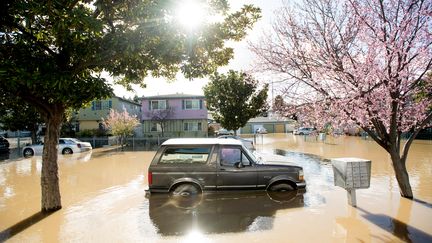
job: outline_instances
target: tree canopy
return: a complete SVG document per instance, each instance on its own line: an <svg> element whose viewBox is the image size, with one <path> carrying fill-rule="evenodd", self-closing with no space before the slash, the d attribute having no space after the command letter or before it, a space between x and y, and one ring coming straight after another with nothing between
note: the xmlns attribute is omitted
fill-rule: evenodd
<svg viewBox="0 0 432 243"><path fill-rule="evenodd" d="M382 147L391 155L402 196L412 198L412 193L405 164L412 141L421 129L432 120L432 112L427 108L432 102L431 96L423 95L432 89L431 79L422 79L432 66L431 36L430 31L432 27L432 3L426 0L413 1L409 0L305 0L298 6L286 4L277 15L273 30L265 35L260 42L253 44L252 48L258 58L257 68L286 81L285 97L288 103L296 105L300 120L309 122L318 127L322 127L329 122L338 127L354 124L362 128ZM402 132L412 132L406 142L402 140Z"/></svg>
<svg viewBox="0 0 432 243"><path fill-rule="evenodd" d="M39 126L43 124L43 120L37 110L33 107L28 104L18 97L13 97L7 96L3 93L4 94L0 94L0 129L5 130L9 130L13 131L24 130L30 131L31 133L32 142L35 143L37 139L37 133Z"/></svg>
<svg viewBox="0 0 432 243"><path fill-rule="evenodd" d="M257 116L268 109L266 101L268 89L268 85L264 85L262 89L258 91L258 81L246 73L231 70L226 74L222 74L216 73L210 77L210 81L204 88L204 92L207 104L207 108L215 120L222 125L226 129L235 131L241 127L245 126L248 120Z"/></svg>
<svg viewBox="0 0 432 243"><path fill-rule="evenodd" d="M213 1L195 0L206 12L200 27L191 31L178 24L176 12L181 1L167 0L160 1L128 0L109 1L103 0L88 1L84 0L29 1L10 0L0 2L0 92L10 96L18 96L36 108L45 120L47 129L44 145L41 179L42 193L42 210L47 211L61 208L57 171L57 146L60 127L66 108L80 108L83 104L112 95L112 88L101 74L105 72L114 77L114 82L130 89L132 84L145 85L144 78L148 76L173 78L180 71L188 78L201 77L213 72L221 65L226 65L233 56L233 49L225 46L225 40L237 41L243 38L260 16L260 10L252 5L246 5L238 11L230 12L226 0Z"/></svg>
<svg viewBox="0 0 432 243"><path fill-rule="evenodd" d="M105 120L103 117L103 123L106 128L110 129L113 135L118 136L119 136L122 149L126 138L129 136L133 135L134 130L140 123L138 118L134 115L130 115L125 108L123 112L119 112L113 109L111 109L109 115Z"/></svg>

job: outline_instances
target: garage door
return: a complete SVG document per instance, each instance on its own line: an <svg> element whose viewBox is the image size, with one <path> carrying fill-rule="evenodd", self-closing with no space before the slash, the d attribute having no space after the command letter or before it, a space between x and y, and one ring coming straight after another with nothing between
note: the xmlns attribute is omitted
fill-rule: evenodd
<svg viewBox="0 0 432 243"><path fill-rule="evenodd" d="M285 132L284 128L284 124L275 124L275 133L283 133Z"/></svg>

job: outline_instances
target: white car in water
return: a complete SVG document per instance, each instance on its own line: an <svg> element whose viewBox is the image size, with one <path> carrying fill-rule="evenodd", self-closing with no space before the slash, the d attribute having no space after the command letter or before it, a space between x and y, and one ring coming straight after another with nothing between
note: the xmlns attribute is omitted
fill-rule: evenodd
<svg viewBox="0 0 432 243"><path fill-rule="evenodd" d="M253 141L242 138L237 136L231 135L224 135L217 137L220 139L235 139L241 141L244 146L248 149L250 150L254 150L255 149L253 143Z"/></svg>
<svg viewBox="0 0 432 243"><path fill-rule="evenodd" d="M59 138L58 152L62 154L70 154L83 152L87 151L92 150L92 148L91 144L87 142L83 142L77 139L73 138ZM29 145L24 147L22 151L23 156L25 157L29 157L35 155L41 155L43 151L43 146L44 148L43 142L39 144Z"/></svg>

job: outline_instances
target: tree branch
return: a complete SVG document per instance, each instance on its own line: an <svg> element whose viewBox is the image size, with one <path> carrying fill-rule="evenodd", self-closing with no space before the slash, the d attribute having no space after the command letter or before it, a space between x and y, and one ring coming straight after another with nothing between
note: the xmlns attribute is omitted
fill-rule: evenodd
<svg viewBox="0 0 432 243"><path fill-rule="evenodd" d="M405 161L408 155L408 152L411 145L415 138L425 125L429 123L432 119L432 110L428 115L418 127L411 135L408 139L408 140L404 146L402 158L403 161Z"/></svg>

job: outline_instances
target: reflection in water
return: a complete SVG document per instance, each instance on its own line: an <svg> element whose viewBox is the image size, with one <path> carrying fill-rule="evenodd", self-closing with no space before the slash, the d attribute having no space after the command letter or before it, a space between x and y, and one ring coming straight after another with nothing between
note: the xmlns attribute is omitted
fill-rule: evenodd
<svg viewBox="0 0 432 243"><path fill-rule="evenodd" d="M274 149L274 154L283 156L289 161L295 161L295 163L303 167L306 183L307 181L307 192L304 196L305 206L316 206L321 205L326 203L326 199L322 194L327 191L333 190L333 174L331 166L327 160L316 155L300 153L296 152L290 152L285 150L279 149Z"/></svg>
<svg viewBox="0 0 432 243"><path fill-rule="evenodd" d="M400 220L409 221L409 219L413 202L409 200L401 198L399 207L398 212L396 218L390 217L386 215L382 214L373 214L362 208L357 209L364 213L362 216L369 221L383 229L394 235L404 242L432 242L432 235L429 234L421 230L406 224Z"/></svg>
<svg viewBox="0 0 432 243"><path fill-rule="evenodd" d="M337 217L335 220L337 228L336 229L336 234L338 238L346 239L346 242L354 242L358 239L363 239L363 241L370 242L371 238L369 229L366 223L361 220L358 216L357 210L352 207L348 210L352 213L346 217ZM341 232L342 227L345 232Z"/></svg>
<svg viewBox="0 0 432 243"><path fill-rule="evenodd" d="M96 149L92 152L59 157L59 172L63 209L37 222L40 205L40 179L41 157L35 156L31 158L0 162L0 231L8 242L200 242L208 241L217 242L373 242L377 241L396 242L406 241L421 242L431 242L432 227L431 223L432 213L432 143L424 144L414 143L407 162L410 175L413 179L413 188L416 200L401 199L390 161L386 152L373 142L353 137L341 137L336 146L314 141L306 141L301 137L290 134L266 134L262 144L257 144L257 150L284 161L292 161L304 167L307 184L307 192L288 199L278 198L277 194L270 197L264 192L238 192L206 194L196 200L174 200L166 195L160 194L145 199L145 189L147 185L147 169L155 153L142 151L126 152L106 149ZM357 197L359 208L352 208L346 204L346 191L333 185L333 173L329 161L324 158L355 157L370 159L372 163L371 188L358 191Z"/></svg>
<svg viewBox="0 0 432 243"><path fill-rule="evenodd" d="M0 242L2 242L9 238L10 238L35 224L39 222L53 213L54 212L38 212L31 216L0 232Z"/></svg>
<svg viewBox="0 0 432 243"><path fill-rule="evenodd" d="M170 196L166 194L151 194L149 197L149 212L150 218L160 234L165 235L183 235L198 231L205 234L218 233L268 230L272 228L275 214L277 210L299 207L303 207L303 191L295 191L291 192L281 192L269 194L265 192L240 192L218 193L207 193L194 200L187 201Z"/></svg>

